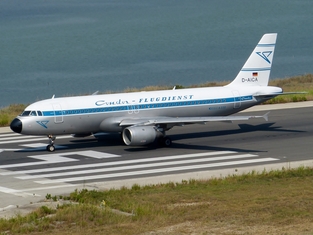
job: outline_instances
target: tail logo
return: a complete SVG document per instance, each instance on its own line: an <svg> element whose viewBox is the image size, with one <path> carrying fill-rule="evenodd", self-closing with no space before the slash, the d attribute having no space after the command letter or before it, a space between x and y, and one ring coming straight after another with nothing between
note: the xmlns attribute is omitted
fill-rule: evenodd
<svg viewBox="0 0 313 235"><path fill-rule="evenodd" d="M272 54L272 51L266 51L262 52L256 52L257 54L267 62L270 64L271 64L271 62L268 57Z"/></svg>

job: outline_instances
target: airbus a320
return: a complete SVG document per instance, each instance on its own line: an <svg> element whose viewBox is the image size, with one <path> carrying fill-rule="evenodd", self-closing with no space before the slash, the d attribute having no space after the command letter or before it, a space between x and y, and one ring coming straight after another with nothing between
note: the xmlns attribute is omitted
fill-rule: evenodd
<svg viewBox="0 0 313 235"><path fill-rule="evenodd" d="M81 96L58 98L54 97L31 104L17 117L11 122L10 127L14 132L26 135L43 135L49 137L49 143L46 149L51 152L55 150L54 140L57 135L71 134L76 137L83 137L102 132L117 132L121 134L123 140L126 145L146 145L157 142L165 146L170 146L172 141L165 133L175 126L224 121L247 120L253 118L263 118L267 120L267 114L260 116L229 116L235 113L261 103L283 93L281 88L268 85L273 58L277 35L276 33L270 33L263 36L236 77L230 84L220 87L213 87L142 92Z"/></svg>

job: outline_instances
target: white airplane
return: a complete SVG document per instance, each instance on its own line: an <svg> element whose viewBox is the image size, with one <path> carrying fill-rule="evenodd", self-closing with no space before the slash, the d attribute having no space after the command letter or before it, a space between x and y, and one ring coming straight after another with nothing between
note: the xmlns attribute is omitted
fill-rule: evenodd
<svg viewBox="0 0 313 235"><path fill-rule="evenodd" d="M268 114L261 116L228 116L261 103L278 95L284 94L281 88L268 86L277 35L275 32L263 36L234 80L226 86L216 87L198 88L144 92L81 96L60 98L53 98L33 103L26 108L23 113L14 119L10 125L14 132L27 135L45 135L50 139L46 149L51 152L55 150L54 141L56 135L71 134L75 137L82 137L101 132L120 132L125 145L147 145L159 140L164 146L171 146L171 139L164 133L175 126L182 126L188 124L201 124L209 122L224 121L247 120L253 118L263 118L267 120Z"/></svg>

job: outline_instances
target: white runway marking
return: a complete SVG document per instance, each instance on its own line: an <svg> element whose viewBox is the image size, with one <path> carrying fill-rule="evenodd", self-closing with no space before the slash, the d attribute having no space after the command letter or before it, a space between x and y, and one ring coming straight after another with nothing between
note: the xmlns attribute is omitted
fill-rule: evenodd
<svg viewBox="0 0 313 235"><path fill-rule="evenodd" d="M5 144L18 143L30 142L34 142L43 141L43 140L48 142L48 138L46 137L33 138L35 137L33 136L19 136L21 137L7 138L9 139L0 137L0 144ZM58 136L57 139L61 139L74 138L71 136L66 135L68 136ZM15 140L12 140L13 139Z"/></svg>
<svg viewBox="0 0 313 235"><path fill-rule="evenodd" d="M40 148L48 146L47 145L47 143L34 143L32 144L24 144L19 146L21 146L31 148Z"/></svg>
<svg viewBox="0 0 313 235"><path fill-rule="evenodd" d="M42 165L56 163L63 163L65 162L80 161L77 159L66 157L63 156L78 155L93 158L99 159L116 157L120 157L120 155L117 155L99 152L88 150L86 151L77 151L73 152L49 154L41 155L27 156L30 158L39 160L41 161L35 162L31 162L12 164L4 165L0 165L0 168L12 168L30 166L38 165Z"/></svg>
<svg viewBox="0 0 313 235"><path fill-rule="evenodd" d="M15 134L12 134L8 135L1 135L0 140L17 140L18 143L20 139L27 139L38 138L42 138L42 136L33 136L21 135ZM0 142L1 144L2 142L2 141ZM10 137L7 137L8 136ZM6 138L3 138L4 137Z"/></svg>
<svg viewBox="0 0 313 235"><path fill-rule="evenodd" d="M133 160L120 161L90 164L79 165L62 167L51 167L42 169L26 170L20 171L4 172L0 173L0 175L9 175L24 174L28 174L42 172L47 172L58 171L67 170L82 169L100 167L104 167L108 166L110 167L118 165L143 163L147 162L162 161L179 159L190 158L206 156L214 156L230 154L234 154L237 152L231 151L220 151L216 152L208 152L192 154L178 155L152 158L148 158Z"/></svg>
<svg viewBox="0 0 313 235"><path fill-rule="evenodd" d="M271 161L275 161L279 159L269 158L263 158L265 159L244 160L240 161L236 161L217 163L207 164L195 165L187 166L175 167L158 169L148 170L129 172L115 173L102 175L84 176L69 178L60 179L48 180L35 181L36 183L43 184L61 183L68 182L83 181L92 180L105 179L117 177L134 176L149 174L159 173L172 172L186 170L191 170L206 168L218 167L223 166L227 166L243 164L257 163Z"/></svg>
<svg viewBox="0 0 313 235"><path fill-rule="evenodd" d="M27 193L22 191L9 188L3 187L0 186L0 192L14 195L21 197L33 196L35 195L31 193ZM37 194L36 196L38 196Z"/></svg>
<svg viewBox="0 0 313 235"><path fill-rule="evenodd" d="M21 197L25 197L29 196L36 197L40 196L39 194L31 193L26 193L28 192L32 192L44 190L48 190L55 189L73 187L77 187L76 185L72 184L64 184L62 185L57 185L45 187L28 188L22 189L14 189L3 187L0 186L0 192L15 195Z"/></svg>
<svg viewBox="0 0 313 235"><path fill-rule="evenodd" d="M12 151L13 152L22 150L20 149L0 149L0 153L6 151L7 152Z"/></svg>
<svg viewBox="0 0 313 235"><path fill-rule="evenodd" d="M26 179L44 178L55 177L65 176L76 175L91 174L96 173L107 172L118 171L136 169L147 168L164 166L177 165L188 164L206 162L216 161L220 160L237 159L242 158L257 157L257 155L247 154L242 154L244 155L231 156L223 157L207 158L199 159L185 160L177 161L163 162L147 164L131 165L120 167L114 167L97 169L78 171L66 172L58 173L44 174L38 175L24 176L16 177L16 178L25 180Z"/></svg>
<svg viewBox="0 0 313 235"><path fill-rule="evenodd" d="M24 181L35 186L31 188L19 189L12 189L4 187L0 187L0 192L23 196L29 195L27 192L39 190L47 190L55 188L74 186L83 181L93 182L93 181L124 177L133 178L146 175L147 176L164 173L171 174L181 173L185 171L190 172L194 170L208 170L213 168L269 162L280 160L275 158L261 158L259 155L247 153L241 153L233 151L221 151L203 152L188 154L183 154L168 156L160 156L137 159L127 159L125 156L123 159L106 161L104 160L108 158L118 158L123 156L113 154L90 150L85 151L75 151L67 152L57 151L52 153L38 154L33 154L26 157L33 160L19 163L0 165L0 173L1 177L12 177L16 180L23 182ZM7 134L5 135L0 135L0 144L13 143L25 148L21 151L36 150L44 148L48 145L41 141L48 139L44 137L26 137L14 134ZM0 152L7 151L17 151L17 149L8 149L2 148ZM62 136L57 139L73 138L70 136ZM46 187L35 187L38 185L54 185ZM61 148L65 146L55 146Z"/></svg>

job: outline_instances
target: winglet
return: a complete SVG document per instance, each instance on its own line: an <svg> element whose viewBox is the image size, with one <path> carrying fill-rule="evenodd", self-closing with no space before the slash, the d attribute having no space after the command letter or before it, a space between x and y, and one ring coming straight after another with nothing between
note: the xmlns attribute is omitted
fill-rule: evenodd
<svg viewBox="0 0 313 235"><path fill-rule="evenodd" d="M261 116L248 116L248 119L253 118L264 118L266 122L267 120L268 122L269 113L271 112L267 112L267 113ZM238 117L240 117L239 115Z"/></svg>
<svg viewBox="0 0 313 235"><path fill-rule="evenodd" d="M266 121L268 121L268 117L270 112L268 112L262 116L265 120Z"/></svg>

